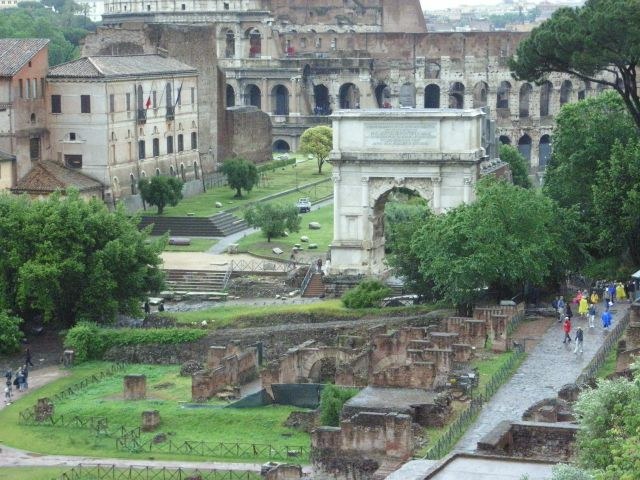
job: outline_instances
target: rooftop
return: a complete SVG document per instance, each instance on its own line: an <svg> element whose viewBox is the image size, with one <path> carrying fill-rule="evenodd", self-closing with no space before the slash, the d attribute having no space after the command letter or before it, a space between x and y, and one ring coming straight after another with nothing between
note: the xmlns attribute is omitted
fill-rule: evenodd
<svg viewBox="0 0 640 480"><path fill-rule="evenodd" d="M152 54L146 55L110 56L95 56L83 57L77 60L61 64L51 68L48 75L49 78L112 78L138 76L172 74L197 74L197 69L174 59Z"/></svg>
<svg viewBox="0 0 640 480"><path fill-rule="evenodd" d="M95 190L99 190L103 187L101 183L79 172L50 161L42 161L35 164L33 168L19 181L13 191L19 193L25 192L30 193L51 193L58 189L63 190L70 188L75 188L80 191Z"/></svg>
<svg viewBox="0 0 640 480"><path fill-rule="evenodd" d="M0 40L0 77L10 77L14 75L32 58L49 43L49 39L44 39L34 38L30 39L12 38L4 38Z"/></svg>

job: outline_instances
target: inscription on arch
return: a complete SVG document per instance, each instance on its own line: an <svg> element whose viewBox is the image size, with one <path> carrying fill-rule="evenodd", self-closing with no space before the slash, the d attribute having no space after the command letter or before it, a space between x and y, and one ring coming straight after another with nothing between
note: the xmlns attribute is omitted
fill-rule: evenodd
<svg viewBox="0 0 640 480"><path fill-rule="evenodd" d="M415 122L392 121L390 122L364 122L364 147L386 147L399 146L412 148L419 147L426 147L429 149L437 149L439 144L439 122L435 121Z"/></svg>

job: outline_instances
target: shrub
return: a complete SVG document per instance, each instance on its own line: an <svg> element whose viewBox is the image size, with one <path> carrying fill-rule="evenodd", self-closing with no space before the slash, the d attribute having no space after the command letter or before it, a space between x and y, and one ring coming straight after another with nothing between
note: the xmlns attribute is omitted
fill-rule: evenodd
<svg viewBox="0 0 640 480"><path fill-rule="evenodd" d="M325 426L339 426L340 416L343 406L346 402L357 394L360 390L353 388L341 388L334 385L326 385L322 392L320 404L321 418L321 424Z"/></svg>
<svg viewBox="0 0 640 480"><path fill-rule="evenodd" d="M377 280L365 280L356 287L346 292L342 297L342 301L345 307L350 308L368 308L378 306L380 301L391 294L391 289Z"/></svg>
<svg viewBox="0 0 640 480"><path fill-rule="evenodd" d="M22 332L20 331L19 326L22 322L21 318L9 315L9 313L3 310L0 310L0 354L9 354L18 351L20 347L20 343L24 336Z"/></svg>
<svg viewBox="0 0 640 480"><path fill-rule="evenodd" d="M197 341L208 333L204 330L174 328L160 329L114 329L100 328L95 324L83 322L70 329L65 339L64 346L75 351L76 358L78 362L101 359L108 349L115 346L145 345L152 344L177 344Z"/></svg>
<svg viewBox="0 0 640 480"><path fill-rule="evenodd" d="M261 173L274 170L283 167L297 163L296 162L296 158L290 158L288 159L284 159L271 161L257 166L258 173Z"/></svg>

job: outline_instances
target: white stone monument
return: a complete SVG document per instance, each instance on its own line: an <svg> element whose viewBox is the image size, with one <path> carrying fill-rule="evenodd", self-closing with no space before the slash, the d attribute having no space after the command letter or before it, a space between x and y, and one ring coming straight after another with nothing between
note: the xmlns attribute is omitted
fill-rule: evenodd
<svg viewBox="0 0 640 480"><path fill-rule="evenodd" d="M356 274L377 275L387 270L384 260L384 207L389 193L395 188L406 188L414 191L427 200L432 210L438 213L474 199L474 186L480 175L480 163L488 158L484 145L489 134L487 115L482 109L381 109L377 110L340 110L333 114L333 148L329 161L333 166L334 194L334 236L331 247L330 274Z"/></svg>

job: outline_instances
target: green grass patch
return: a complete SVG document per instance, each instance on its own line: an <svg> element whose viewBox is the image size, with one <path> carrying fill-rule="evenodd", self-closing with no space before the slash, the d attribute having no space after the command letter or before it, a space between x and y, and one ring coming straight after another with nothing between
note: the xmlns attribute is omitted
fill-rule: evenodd
<svg viewBox="0 0 640 480"><path fill-rule="evenodd" d="M596 378L601 378L603 379L614 373L616 370L618 349L616 344L610 351L605 359L604 363L601 365L596 374Z"/></svg>
<svg viewBox="0 0 640 480"><path fill-rule="evenodd" d="M299 232L290 232L290 236L272 239L272 242L267 242L265 237L260 231L246 236L239 241L239 247L240 251L265 256L282 259L283 255L278 256L272 253L272 249L278 247L288 254L284 258L289 259L289 254L295 244L300 244L305 251L322 253L326 252L333 238L333 206L329 205L308 213L302 214L301 228ZM311 222L319 222L321 226L321 230L312 230L307 226ZM308 250L308 244L313 243L318 244L318 249L314 250ZM305 236L309 237L309 242L305 243L301 242L300 237Z"/></svg>
<svg viewBox="0 0 640 480"><path fill-rule="evenodd" d="M173 207L169 206L165 208L163 216L186 216L189 212L199 217L204 217L213 215L222 209L215 209L215 201L223 204L223 210L231 207L242 206L258 201L263 198L277 193L321 180L325 178L330 178L332 169L330 164L325 164L321 176L317 172L317 165L315 160L309 160L294 165L290 165L260 173L260 180L250 193L243 192L243 197L239 199L234 198L235 191L228 186L208 188L206 193L181 200L177 206ZM299 197L309 196L315 199L314 195L324 195L332 193L333 183L329 181L320 186L303 189L279 200L286 202L295 201ZM156 215L156 209L149 209L144 215Z"/></svg>
<svg viewBox="0 0 640 480"><path fill-rule="evenodd" d="M168 242L163 251L193 252L206 252L219 241L215 239L192 237L190 245L169 245ZM153 239L157 239L159 237L150 237Z"/></svg>
<svg viewBox="0 0 640 480"><path fill-rule="evenodd" d="M284 422L294 407L282 406L273 406L245 409L223 408L223 402L211 401L211 408L184 409L179 402L190 401L190 377L179 377L177 366L133 365L120 374L91 385L76 395L55 403L56 415L107 417L109 421L109 429L114 432L117 426L121 425L133 428L141 425L141 413L146 410L159 410L162 421L160 428L154 433L143 434L143 440L161 432L174 442L193 441L269 444L275 448L289 446L308 446L310 435L283 426ZM71 376L60 380L22 397L14 405L0 412L0 420L3 426L2 441L7 445L41 453L72 455L88 455L102 457L188 459L197 461L199 457L155 452L140 453L116 450L115 436L98 435L90 430L73 428L26 426L17 424L19 411L33 405L37 399L61 390L66 386L104 368L107 364L92 362L73 368ZM147 378L147 400L137 401L123 401L123 374L144 373ZM248 458L227 458L226 461L249 460ZM255 458L257 462L267 458Z"/></svg>
<svg viewBox="0 0 640 480"><path fill-rule="evenodd" d="M209 328L214 329L231 327L240 328L275 325L283 323L283 317L287 317L286 321L297 323L309 322L314 323L336 320L345 320L379 316L417 315L429 313L436 308L432 305L422 305L406 307L399 307L359 309L347 309L339 299L331 299L308 304L294 305L238 306L220 306L204 310L185 312L173 312L169 314L181 323L191 323L199 326L202 321L207 321Z"/></svg>
<svg viewBox="0 0 640 480"><path fill-rule="evenodd" d="M58 480L62 474L70 470L71 467L1 467L1 478L4 480Z"/></svg>

